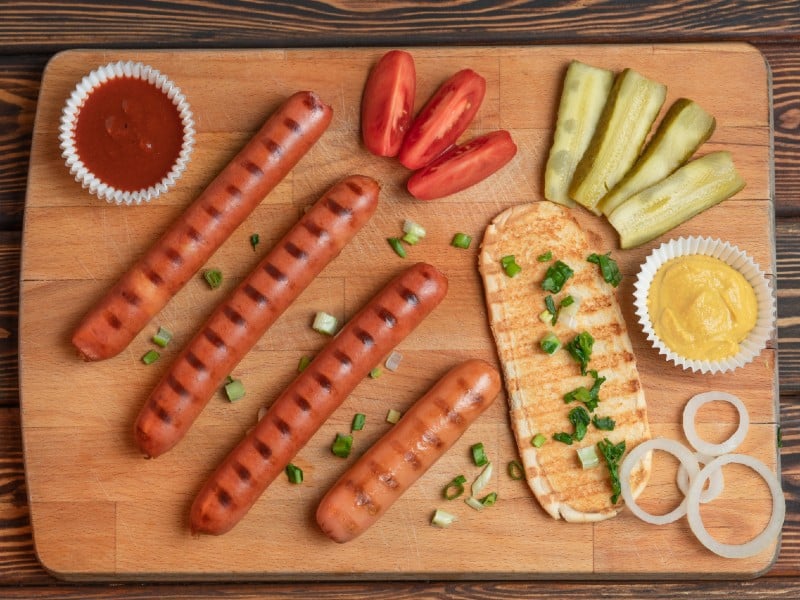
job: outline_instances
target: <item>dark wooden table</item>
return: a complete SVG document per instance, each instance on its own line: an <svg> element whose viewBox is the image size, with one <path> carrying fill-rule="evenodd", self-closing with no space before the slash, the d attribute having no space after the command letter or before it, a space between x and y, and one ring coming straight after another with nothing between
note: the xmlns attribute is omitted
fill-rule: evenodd
<svg viewBox="0 0 800 600"><path fill-rule="evenodd" d="M0 5L0 597L85 598L196 598L227 597L400 598L404 597L519 598L675 597L800 598L800 316L800 204L800 3L796 0L584 0L497 1L483 0L408 2L342 0L260 2L231 0L224 3L145 0L115 3L86 0L80 3L4 0ZM781 452L783 486L788 510L779 558L769 573L754 581L599 582L398 582L296 585L244 583L180 584L68 585L49 576L37 562L31 535L21 446L17 354L19 260L30 142L42 72L51 55L66 48L228 48L317 47L353 45L397 46L441 44L532 44L706 42L741 41L753 43L764 55L772 71L778 288L780 401L783 444Z"/></svg>

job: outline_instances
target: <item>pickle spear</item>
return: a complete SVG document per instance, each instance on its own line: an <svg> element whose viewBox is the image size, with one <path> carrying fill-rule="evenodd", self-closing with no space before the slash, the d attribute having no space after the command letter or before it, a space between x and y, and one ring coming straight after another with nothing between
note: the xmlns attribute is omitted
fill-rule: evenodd
<svg viewBox="0 0 800 600"><path fill-rule="evenodd" d="M736 170L729 151L716 151L687 163L666 178L634 195L618 206L607 218L619 235L621 248L626 249L635 247L651 240L740 191L746 183Z"/></svg>
<svg viewBox="0 0 800 600"><path fill-rule="evenodd" d="M614 188L596 206L603 214L608 215L627 198L666 177L691 158L696 151L713 133L716 123L714 118L695 102L685 98L680 98L672 105L662 120L652 139L648 143L644 151L632 168Z"/></svg>
<svg viewBox="0 0 800 600"><path fill-rule="evenodd" d="M598 214L597 204L623 177L636 161L652 126L666 98L666 86L651 80L628 68L623 71L616 77L596 130L584 155L578 164L569 189L570 195L574 200Z"/></svg>
<svg viewBox="0 0 800 600"><path fill-rule="evenodd" d="M553 140L544 174L544 196L548 200L568 206L574 206L574 202L569 196L568 188L578 163L588 147L605 105L614 80L614 75L612 71L595 67L574 60L569 63L564 79Z"/></svg>

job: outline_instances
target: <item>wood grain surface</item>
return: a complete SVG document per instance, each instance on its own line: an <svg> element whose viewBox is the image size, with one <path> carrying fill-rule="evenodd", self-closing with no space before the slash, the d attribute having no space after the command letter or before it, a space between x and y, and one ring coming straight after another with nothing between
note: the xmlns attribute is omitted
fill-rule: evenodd
<svg viewBox="0 0 800 600"><path fill-rule="evenodd" d="M0 3L0 189L0 272L4 273L0 295L0 596L12 598L264 598L549 598L555 596L574 598L728 598L786 598L800 595L800 455L798 397L800 389L800 338L797 317L800 312L800 235L800 8L796 0L674 1L655 0L644 5L621 0L580 2L451 0L368 3L336 0L256 3L147 0L58 4L31 0ZM310 46L481 44L651 43L655 40L666 42L743 40L754 43L764 55L772 73L777 257L780 403L782 435L781 470L788 511L779 558L766 577L744 583L719 581L631 582L375 582L359 584L299 584L63 585L42 569L33 550L23 468L18 401L17 322L21 231L33 124L44 66L56 51L72 48L276 48Z"/></svg>
<svg viewBox="0 0 800 600"><path fill-rule="evenodd" d="M474 257L487 222L510 205L541 200L539 181L549 146L563 71L571 58L617 70L630 66L669 86L666 106L679 97L691 97L715 115L719 126L703 151L728 148L748 185L742 193L669 234L720 236L748 251L770 277L774 277L768 78L763 56L749 45L530 47L414 49L419 84L417 107L452 72L468 66L487 77L487 97L466 137L499 128L510 130L521 150L513 162L496 177L459 194L433 202L414 201L402 188L408 175L394 160L371 157L359 144L359 96L370 65L384 52L377 49L173 52L75 51L58 55L46 68L34 131L23 240L20 353L23 443L35 541L39 558L51 572L67 578L330 578L595 577L756 576L772 565L777 544L750 559L723 560L701 548L683 521L661 529L646 526L630 514L600 524L570 525L544 517L525 486L506 477L503 466L516 457L504 396L436 466L371 530L353 543L337 547L318 533L311 518L318 499L345 466L329 454L329 443L357 412L365 412L370 426L357 437L355 458L388 426L382 419L389 408L404 409L456 361L472 356L496 361ZM315 310L326 310L344 320L409 260L427 260L450 277L449 297L399 349L404 357L400 370L362 383L294 461L307 473L302 487L277 480L240 525L224 537L192 539L186 527L187 504L208 473L292 377L300 355L313 355L325 341L308 327ZM233 373L244 380L249 395L234 405L216 396L184 441L168 456L144 461L130 444L131 419L173 357L227 290L253 266L261 254L250 249L249 234L259 232L264 252L297 218L303 208L334 181L352 172L373 175L383 187L377 215L263 338ZM120 356L100 363L80 363L67 338L84 311L151 242L213 176L284 96L309 87L331 103L336 116L326 135L207 264L221 268L228 283L215 293L197 276ZM63 166L56 143L58 119L65 98L83 74L103 63L122 59L142 60L169 75L189 98L197 120L197 145L190 165L174 192L144 207L118 207L99 202L79 187ZM602 252L612 250L627 278L619 293L638 359L654 435L682 439L678 416L691 394L710 389L734 390L743 398L753 421L743 448L777 470L774 344L740 372L710 378L667 367L633 323L632 284L639 264L662 239L623 253L606 221L576 209L582 225L600 235ZM428 525L431 512L441 504L441 488L459 471L476 477L467 460L469 444L482 440L498 467L491 483L502 499L494 510L479 513L452 505L462 522L444 533ZM736 471L722 510L705 514L710 529L730 543L751 538L769 520L769 496L756 479ZM657 462L649 492L641 500L649 510L663 512L676 498L669 462ZM423 223L429 233L405 261L394 255L384 240L400 231L404 217ZM158 324L177 334L163 360L147 368L139 360ZM707 434L721 439L735 427L735 413L718 406L699 417ZM467 253L448 246L455 230L473 234L476 241ZM738 511L750 518L732 534L726 519ZM504 552L476 553L465 550L500 543Z"/></svg>

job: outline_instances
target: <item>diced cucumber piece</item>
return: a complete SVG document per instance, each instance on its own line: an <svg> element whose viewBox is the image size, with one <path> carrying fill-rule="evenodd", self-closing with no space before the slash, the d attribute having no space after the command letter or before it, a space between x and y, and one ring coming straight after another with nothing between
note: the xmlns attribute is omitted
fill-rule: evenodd
<svg viewBox="0 0 800 600"><path fill-rule="evenodd" d="M591 139L601 115L613 83L614 75L612 71L595 67L573 60L568 66L564 80L553 140L544 174L544 195L548 200L572 207L575 203L569 196L568 189L577 165L589 145Z"/></svg>
<svg viewBox="0 0 800 600"><path fill-rule="evenodd" d="M638 157L648 134L666 98L666 86L649 79L631 69L625 69L616 77L602 114L589 146L577 166L569 191L572 199L598 214L597 204L623 177L634 164Z"/></svg>
<svg viewBox="0 0 800 600"><path fill-rule="evenodd" d="M629 197L666 177L691 158L696 151L713 133L716 123L714 118L696 103L688 99L681 98L672 105L662 120L653 137L633 167L623 178L598 204L598 209L607 215Z"/></svg>
<svg viewBox="0 0 800 600"><path fill-rule="evenodd" d="M675 171L672 175L632 196L618 207L607 218L620 236L620 242L623 249L635 247L651 240L740 191L746 183L736 170L730 152L718 151L689 162Z"/></svg>

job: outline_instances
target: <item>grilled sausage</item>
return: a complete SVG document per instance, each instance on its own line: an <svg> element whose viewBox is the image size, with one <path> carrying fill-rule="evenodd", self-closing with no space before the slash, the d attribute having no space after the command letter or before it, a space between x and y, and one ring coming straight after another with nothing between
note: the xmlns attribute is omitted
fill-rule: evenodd
<svg viewBox="0 0 800 600"><path fill-rule="evenodd" d="M350 541L362 533L379 519L404 492L420 477L454 444L481 413L491 405L500 390L501 379L496 369L484 361L472 358L453 368L407 411L396 425L390 429L351 466L328 491L318 506L316 516L317 524L327 536L339 543Z"/></svg>
<svg viewBox="0 0 800 600"><path fill-rule="evenodd" d="M326 129L332 117L332 111L312 92L298 92L290 97L267 120L260 130L170 227L85 316L73 334L72 342L84 360L102 360L115 356L125 348L157 312L161 310L304 155Z"/></svg>
<svg viewBox="0 0 800 600"><path fill-rule="evenodd" d="M355 315L275 401L258 423L224 460L204 485L191 506L190 525L193 533L224 534L238 523L270 484L334 411L390 350L410 333L442 300L447 291L447 280L437 269L424 263L418 263L403 272L389 283Z"/></svg>
<svg viewBox="0 0 800 600"><path fill-rule="evenodd" d="M370 218L377 206L379 187L375 180L362 176L351 176L332 186L301 218L298 222L221 304L215 310L179 355L154 389L141 410L135 424L134 433L137 446L147 457L157 457L179 442L226 377L289 305L313 280Z"/></svg>

